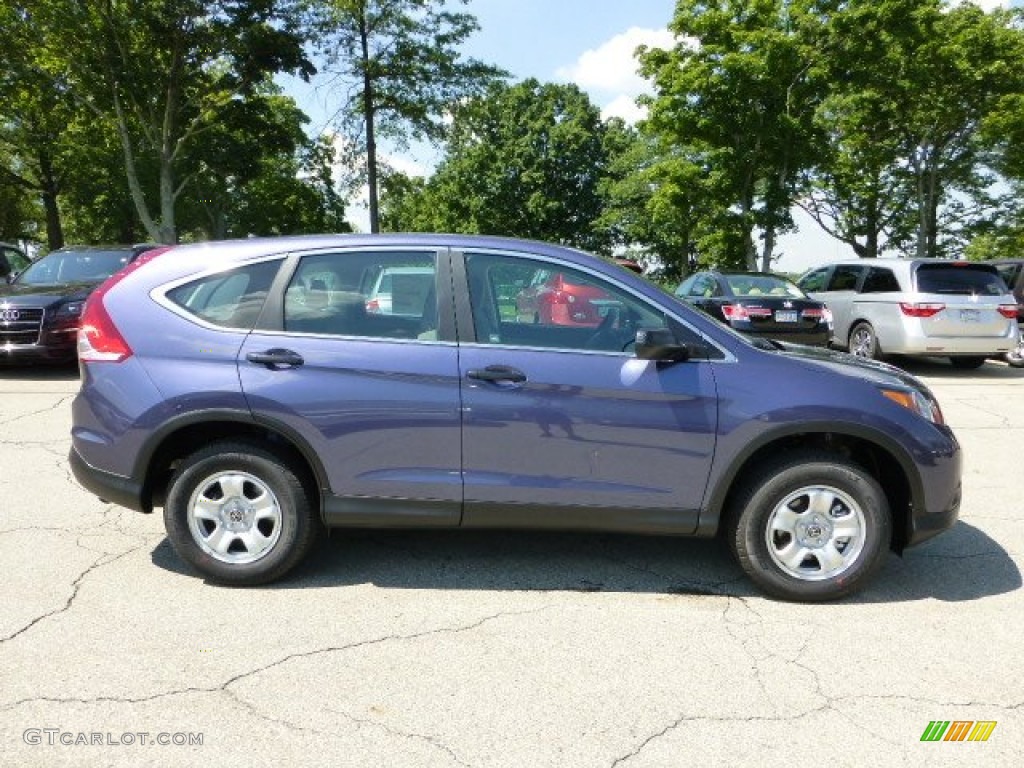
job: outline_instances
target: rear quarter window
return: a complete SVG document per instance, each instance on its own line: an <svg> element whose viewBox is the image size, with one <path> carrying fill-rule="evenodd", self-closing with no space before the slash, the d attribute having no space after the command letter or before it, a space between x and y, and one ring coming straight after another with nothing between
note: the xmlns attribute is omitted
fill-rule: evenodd
<svg viewBox="0 0 1024 768"><path fill-rule="evenodd" d="M916 274L917 291L924 293L963 295L999 296L1007 292L1005 284L995 269L989 265L949 263L950 264L923 264L918 267Z"/></svg>
<svg viewBox="0 0 1024 768"><path fill-rule="evenodd" d="M169 300L187 313L214 325L229 328L248 329L254 326L268 294L272 282L280 266L281 261L275 260L246 266L203 277L170 290L166 295Z"/></svg>

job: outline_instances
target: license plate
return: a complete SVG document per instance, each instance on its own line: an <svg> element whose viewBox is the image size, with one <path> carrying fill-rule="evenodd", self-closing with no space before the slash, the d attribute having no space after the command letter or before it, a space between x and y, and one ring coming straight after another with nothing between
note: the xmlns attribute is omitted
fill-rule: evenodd
<svg viewBox="0 0 1024 768"><path fill-rule="evenodd" d="M794 310L782 310L775 312L775 321L782 323L795 323L798 319L798 312Z"/></svg>
<svg viewBox="0 0 1024 768"><path fill-rule="evenodd" d="M964 322L980 322L980 314L979 310L971 309L960 309L960 319Z"/></svg>

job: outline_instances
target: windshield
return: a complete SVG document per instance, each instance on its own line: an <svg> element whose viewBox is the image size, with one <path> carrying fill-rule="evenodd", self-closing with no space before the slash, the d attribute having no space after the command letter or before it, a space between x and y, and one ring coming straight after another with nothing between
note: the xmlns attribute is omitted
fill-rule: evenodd
<svg viewBox="0 0 1024 768"><path fill-rule="evenodd" d="M108 251L98 250L64 251L53 252L33 263L17 278L16 283L24 285L47 285L86 282L101 282L128 263L131 253L126 250L114 250Z"/></svg>

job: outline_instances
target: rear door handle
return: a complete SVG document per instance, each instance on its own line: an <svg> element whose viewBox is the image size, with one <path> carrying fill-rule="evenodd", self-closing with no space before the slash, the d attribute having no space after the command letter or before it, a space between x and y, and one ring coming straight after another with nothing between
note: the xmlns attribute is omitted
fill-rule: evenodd
<svg viewBox="0 0 1024 768"><path fill-rule="evenodd" d="M494 365L481 369L472 369L467 372L467 377L476 380L494 382L500 382L521 383L527 380L525 373L513 367L501 365Z"/></svg>
<svg viewBox="0 0 1024 768"><path fill-rule="evenodd" d="M250 362L265 365L272 370L278 370L299 367L304 363L304 358L299 354L291 350L279 348L274 348L261 353L248 353L245 358Z"/></svg>

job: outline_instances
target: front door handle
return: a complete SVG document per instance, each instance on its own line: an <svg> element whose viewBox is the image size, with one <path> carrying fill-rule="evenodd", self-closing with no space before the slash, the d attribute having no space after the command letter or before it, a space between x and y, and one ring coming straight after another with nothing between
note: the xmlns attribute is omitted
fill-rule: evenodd
<svg viewBox="0 0 1024 768"><path fill-rule="evenodd" d="M299 367L304 363L304 358L299 354L291 350L279 348L273 348L260 353L248 353L245 358L250 362L265 365L272 370L278 370Z"/></svg>
<svg viewBox="0 0 1024 768"><path fill-rule="evenodd" d="M521 371L513 367L501 365L493 365L482 369L472 369L467 372L467 377L476 380L494 382L500 382L521 383L527 380L526 375Z"/></svg>

